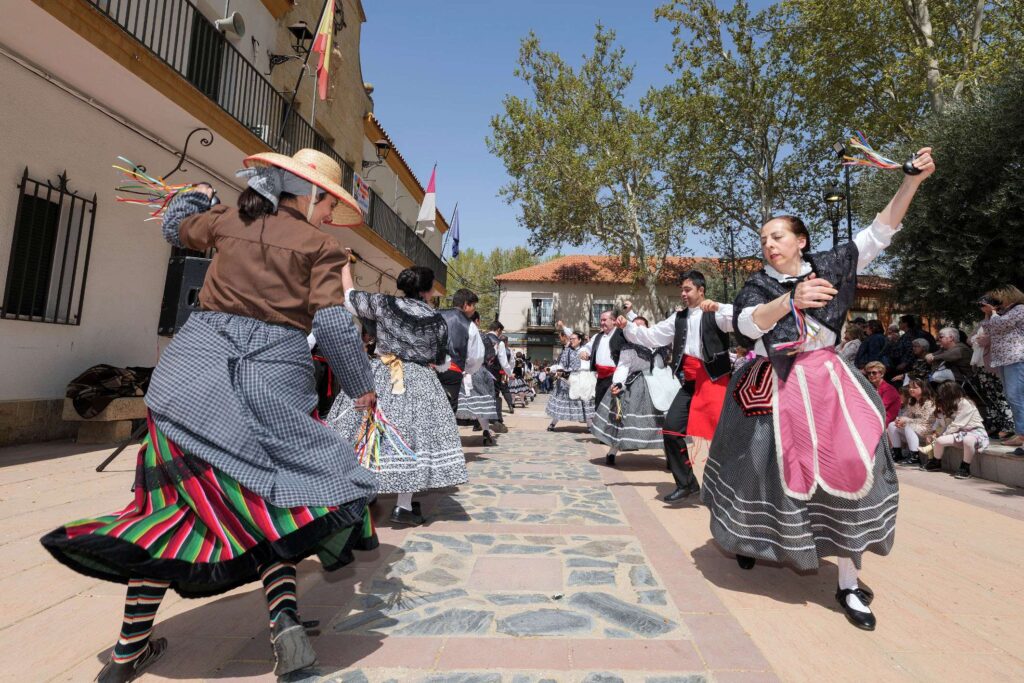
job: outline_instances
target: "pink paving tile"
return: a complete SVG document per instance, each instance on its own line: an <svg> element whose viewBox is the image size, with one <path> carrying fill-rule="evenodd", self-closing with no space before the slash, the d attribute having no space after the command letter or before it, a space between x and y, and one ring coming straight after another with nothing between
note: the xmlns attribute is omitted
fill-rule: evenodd
<svg viewBox="0 0 1024 683"><path fill-rule="evenodd" d="M571 668L569 651L571 641L556 639L537 639L515 640L503 638L449 638L440 654L436 669L449 671L511 667L547 670L567 670Z"/></svg>
<svg viewBox="0 0 1024 683"><path fill-rule="evenodd" d="M645 671L655 667L660 670L685 671L704 671L706 666L691 642L687 640L664 641L624 640L582 640L572 641L570 654L572 667L577 670L600 669L617 670L636 670Z"/></svg>
<svg viewBox="0 0 1024 683"><path fill-rule="evenodd" d="M773 673L769 671L713 671L713 678L716 683L779 683L780 679Z"/></svg>
<svg viewBox="0 0 1024 683"><path fill-rule="evenodd" d="M334 667L342 668L379 666L391 668L430 669L434 667L445 640L444 638L427 637L373 636L347 634L343 635L324 634L312 641L321 667L328 668Z"/></svg>
<svg viewBox="0 0 1024 683"><path fill-rule="evenodd" d="M721 669L769 670L770 665L738 622L732 615L683 615L683 619L693 635L693 639L710 669Z"/></svg>
<svg viewBox="0 0 1024 683"><path fill-rule="evenodd" d="M537 509L552 510L556 508L558 503L558 497L554 494L542 494L520 493L518 494L505 494L498 497L497 506L501 508L518 509Z"/></svg>
<svg viewBox="0 0 1024 683"><path fill-rule="evenodd" d="M502 556L486 556L477 558L468 581L469 590L499 590L544 591L559 590L563 588L562 563L559 558L537 557L521 558Z"/></svg>

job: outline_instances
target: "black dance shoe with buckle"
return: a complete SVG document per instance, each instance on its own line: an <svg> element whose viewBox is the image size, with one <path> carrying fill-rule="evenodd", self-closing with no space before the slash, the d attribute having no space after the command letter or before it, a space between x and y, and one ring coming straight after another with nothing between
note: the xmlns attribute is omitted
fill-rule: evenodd
<svg viewBox="0 0 1024 683"><path fill-rule="evenodd" d="M756 564L756 559L752 557L743 555L736 554L736 560L739 567L744 570L752 570Z"/></svg>
<svg viewBox="0 0 1024 683"><path fill-rule="evenodd" d="M124 663L115 663L112 657L95 678L96 683L128 683L135 680L143 674L145 670L158 661L166 650L167 642L166 638L156 638L149 641L144 652L134 660Z"/></svg>
<svg viewBox="0 0 1024 683"><path fill-rule="evenodd" d="M849 622L858 628L869 631L873 631L876 626L876 619L873 613L869 611L865 612L855 609L849 605L848 600L850 596L854 596L859 599L866 607L868 603L867 596L861 588L854 589L838 589L836 595L837 601L843 609L846 617Z"/></svg>
<svg viewBox="0 0 1024 683"><path fill-rule="evenodd" d="M424 524L425 520L414 503L414 510L407 510L396 505L389 519L393 524L409 526L419 526Z"/></svg>
<svg viewBox="0 0 1024 683"><path fill-rule="evenodd" d="M699 485L694 482L686 486L678 488L663 498L664 502L677 502L701 491Z"/></svg>

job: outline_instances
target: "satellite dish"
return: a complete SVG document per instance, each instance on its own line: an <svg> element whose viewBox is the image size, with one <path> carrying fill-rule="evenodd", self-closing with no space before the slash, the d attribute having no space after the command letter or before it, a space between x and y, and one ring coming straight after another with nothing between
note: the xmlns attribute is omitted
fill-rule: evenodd
<svg viewBox="0 0 1024 683"><path fill-rule="evenodd" d="M215 27L222 32L229 32L233 33L239 37L245 36L245 24L242 15L238 12L233 12L229 17L215 21Z"/></svg>

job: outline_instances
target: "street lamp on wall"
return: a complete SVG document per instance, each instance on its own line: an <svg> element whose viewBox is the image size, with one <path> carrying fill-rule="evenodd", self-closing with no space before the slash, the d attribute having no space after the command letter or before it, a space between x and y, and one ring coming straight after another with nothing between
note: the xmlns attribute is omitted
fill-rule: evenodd
<svg viewBox="0 0 1024 683"><path fill-rule="evenodd" d="M362 161L362 169L368 169L383 164L391 150L391 145L386 139L379 139L374 144L376 156L376 161Z"/></svg>
<svg viewBox="0 0 1024 683"><path fill-rule="evenodd" d="M832 184L823 191L823 198L826 208L826 215L832 226L832 233L833 247L838 243L838 229L842 216L842 204L847 196L841 191L837 185Z"/></svg>

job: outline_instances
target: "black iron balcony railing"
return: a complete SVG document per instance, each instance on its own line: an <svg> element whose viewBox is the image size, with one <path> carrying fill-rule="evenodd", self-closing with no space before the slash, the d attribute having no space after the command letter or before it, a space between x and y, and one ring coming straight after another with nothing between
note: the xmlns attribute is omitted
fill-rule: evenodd
<svg viewBox="0 0 1024 683"><path fill-rule="evenodd" d="M93 7L144 46L233 118L275 151L290 155L301 148L314 148L334 158L342 166L344 187L352 188L354 170L313 127L308 121L296 112L288 113L290 98L281 94L196 7L191 0L81 0ZM445 282L446 267L406 223L375 195L365 223L415 263L433 268L440 282Z"/></svg>
<svg viewBox="0 0 1024 683"><path fill-rule="evenodd" d="M527 329L554 329L556 319L553 312L548 312L531 308L527 313Z"/></svg>
<svg viewBox="0 0 1024 683"><path fill-rule="evenodd" d="M432 251L398 215L395 211L382 200L377 193L371 190L370 211L366 221L374 231L417 264L431 268L434 272L436 280L443 283L447 281L447 268L439 256Z"/></svg>

